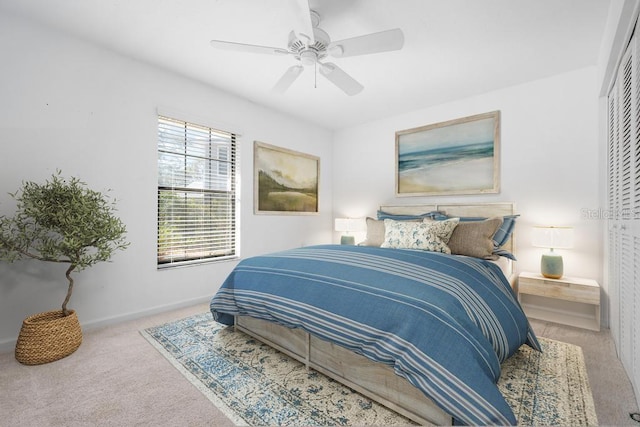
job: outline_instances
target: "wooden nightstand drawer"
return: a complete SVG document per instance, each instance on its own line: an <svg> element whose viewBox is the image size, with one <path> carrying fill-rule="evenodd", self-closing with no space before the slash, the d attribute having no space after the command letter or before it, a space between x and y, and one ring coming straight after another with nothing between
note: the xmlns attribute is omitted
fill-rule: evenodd
<svg viewBox="0 0 640 427"><path fill-rule="evenodd" d="M595 280L579 278L565 277L557 280L543 277L539 274L522 272L519 276L518 283L518 298L528 317L596 330L600 330L600 287Z"/></svg>
<svg viewBox="0 0 640 427"><path fill-rule="evenodd" d="M519 289L521 293L543 296L552 298L589 304L599 304L600 298L600 289L597 285L587 285L575 282L569 282L561 280L545 279L536 280L520 276Z"/></svg>

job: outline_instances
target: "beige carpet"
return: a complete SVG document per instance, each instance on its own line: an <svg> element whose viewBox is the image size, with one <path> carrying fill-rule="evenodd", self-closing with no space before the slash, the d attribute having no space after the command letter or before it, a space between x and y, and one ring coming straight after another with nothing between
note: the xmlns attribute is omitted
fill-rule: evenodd
<svg viewBox="0 0 640 427"><path fill-rule="evenodd" d="M172 366L140 335L139 330L205 311L209 304L203 303L195 306L138 319L99 329L85 331L83 343L73 355L51 364L36 366L25 366L18 363L11 352L0 354L0 425L25 427L40 426L233 426L232 422ZM539 335L582 346L599 422L601 426L640 425L629 418L629 412L638 410L630 384L618 360L608 331L597 332L534 321L532 325Z"/></svg>

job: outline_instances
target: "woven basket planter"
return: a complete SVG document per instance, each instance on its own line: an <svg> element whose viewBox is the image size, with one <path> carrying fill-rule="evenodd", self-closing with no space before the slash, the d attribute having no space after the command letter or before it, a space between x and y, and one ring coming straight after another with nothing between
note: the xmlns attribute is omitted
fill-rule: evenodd
<svg viewBox="0 0 640 427"><path fill-rule="evenodd" d="M78 348L82 341L82 332L75 310L70 310L69 315L64 316L61 309L37 314L26 318L23 322L16 345L15 356L20 363L28 365L37 365L52 362L68 356Z"/></svg>

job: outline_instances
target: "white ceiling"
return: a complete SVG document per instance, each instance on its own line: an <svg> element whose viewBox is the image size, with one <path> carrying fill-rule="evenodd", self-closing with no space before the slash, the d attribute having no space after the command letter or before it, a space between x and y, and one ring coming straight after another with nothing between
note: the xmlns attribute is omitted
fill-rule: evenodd
<svg viewBox="0 0 640 427"><path fill-rule="evenodd" d="M310 6L321 15L320 26L335 40L401 27L406 41L402 50L363 56L331 59L339 66L366 87L359 95L347 96L312 68L307 68L284 95L270 90L286 69L296 62L292 57L233 52L211 48L208 41L215 39L286 48L288 35L297 23L294 0L0 0L0 8L55 27L118 52L201 81L261 104L305 119L331 129L337 129L478 94L596 64L610 0L309 0Z"/></svg>

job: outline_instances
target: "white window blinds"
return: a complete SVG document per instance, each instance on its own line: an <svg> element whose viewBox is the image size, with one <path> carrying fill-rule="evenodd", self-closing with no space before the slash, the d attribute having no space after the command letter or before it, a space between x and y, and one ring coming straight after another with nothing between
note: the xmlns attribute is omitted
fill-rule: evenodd
<svg viewBox="0 0 640 427"><path fill-rule="evenodd" d="M158 127L158 234L157 257L158 266L164 266L231 257L236 255L236 147L235 134L166 117L159 116Z"/></svg>

